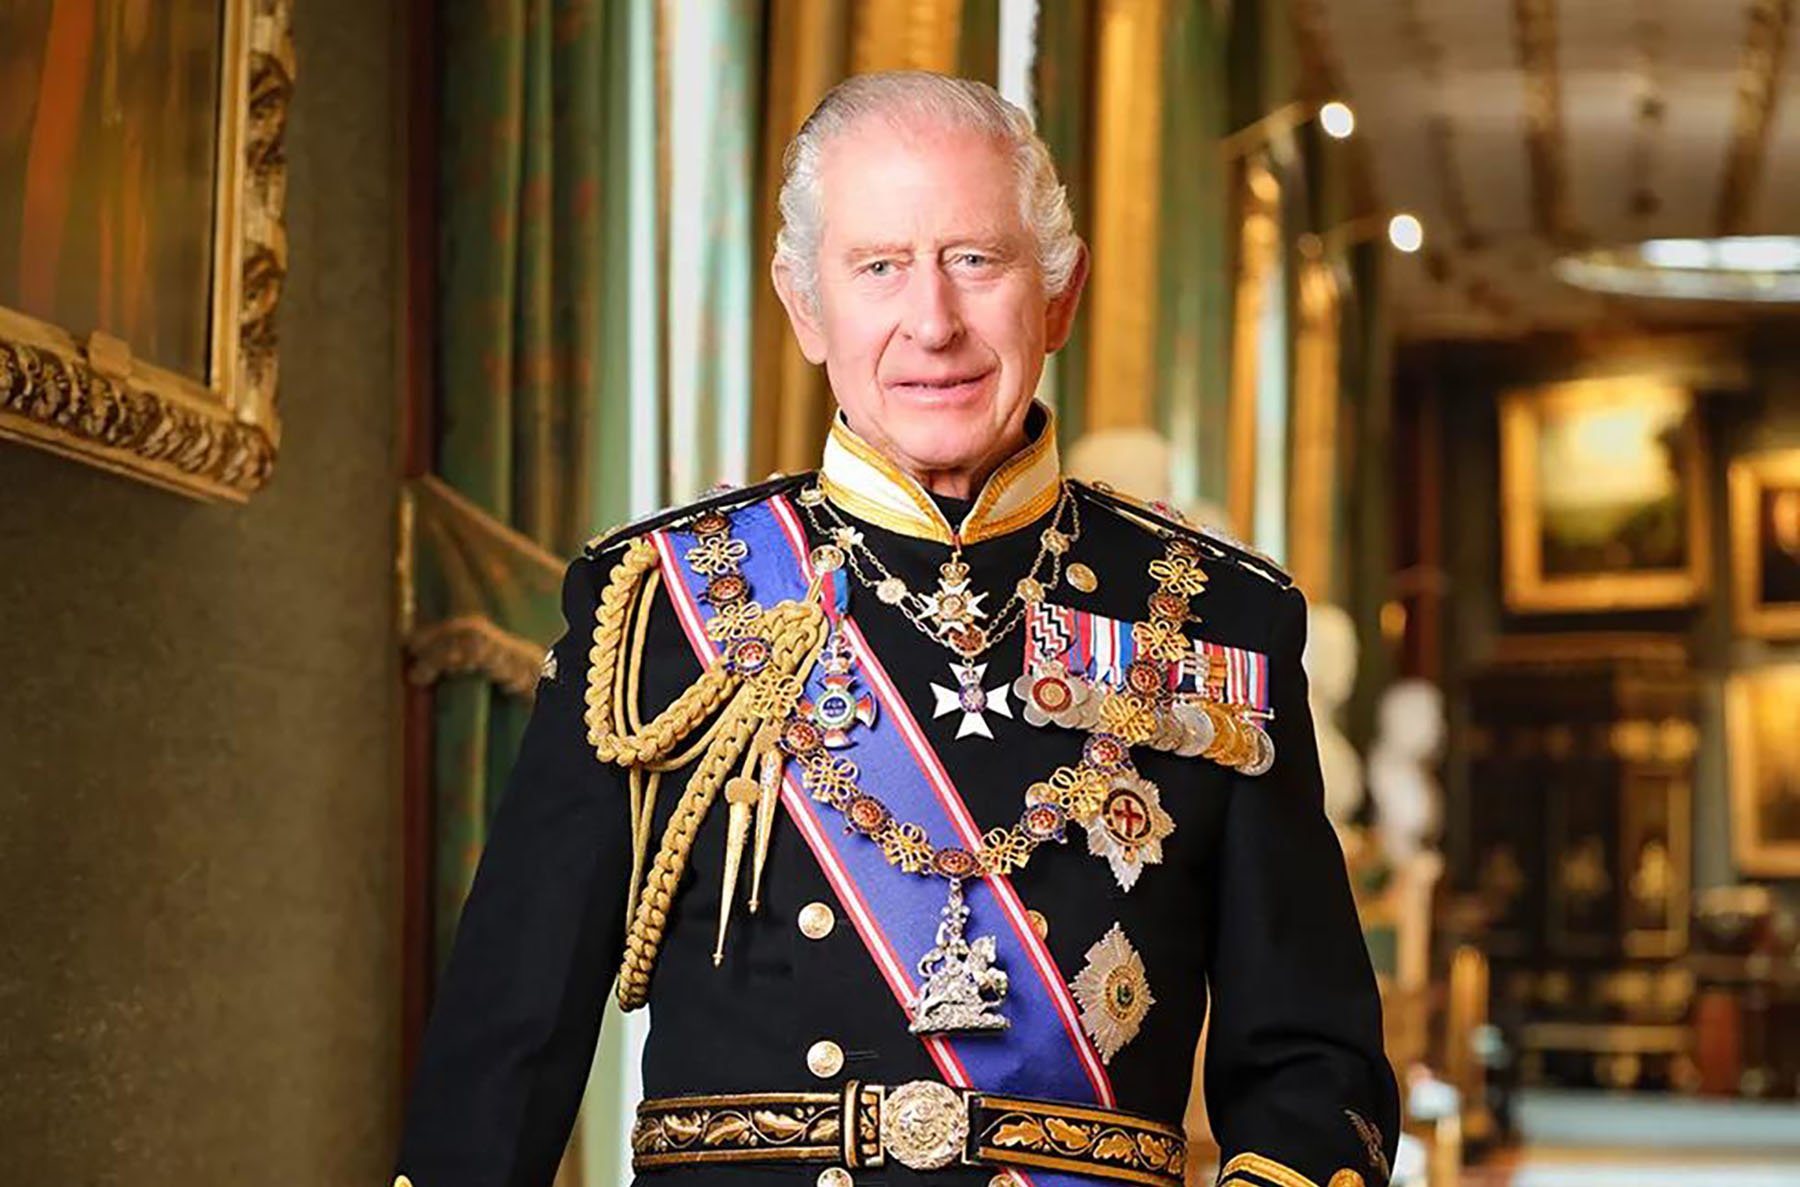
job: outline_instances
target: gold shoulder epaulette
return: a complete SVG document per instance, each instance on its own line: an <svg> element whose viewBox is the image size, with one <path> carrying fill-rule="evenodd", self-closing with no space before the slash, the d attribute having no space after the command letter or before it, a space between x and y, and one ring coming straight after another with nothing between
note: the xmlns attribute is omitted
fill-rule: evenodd
<svg viewBox="0 0 1800 1187"><path fill-rule="evenodd" d="M1106 483L1071 480L1071 485L1100 504L1160 536L1183 535L1196 541L1215 559L1227 561L1283 589L1293 585L1292 578L1271 558L1227 533L1210 525L1203 526L1188 521L1180 510L1165 502L1148 500L1120 491Z"/></svg>
<svg viewBox="0 0 1800 1187"><path fill-rule="evenodd" d="M726 486L717 488L695 501L655 512L597 534L587 541L583 551L588 557L594 558L648 532L694 517L708 510L730 510L763 500L809 481L815 472L808 471L796 474L775 474L761 482L747 486Z"/></svg>

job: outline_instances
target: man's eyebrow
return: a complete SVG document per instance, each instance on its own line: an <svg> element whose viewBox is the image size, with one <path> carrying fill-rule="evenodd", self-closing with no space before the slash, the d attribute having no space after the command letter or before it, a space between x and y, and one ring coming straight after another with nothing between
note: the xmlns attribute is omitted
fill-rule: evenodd
<svg viewBox="0 0 1800 1187"><path fill-rule="evenodd" d="M855 245L845 249L841 256L845 261L853 263L869 258L888 255L905 254L911 251L911 246L903 243L893 243L881 244L871 244Z"/></svg>
<svg viewBox="0 0 1800 1187"><path fill-rule="evenodd" d="M1017 247L1006 235L976 232L967 235L950 237L943 241L939 251L953 251L975 249L1000 257L1009 257L1017 253ZM914 246L908 243L896 242L856 245L845 248L841 254L843 261L853 264L872 258L896 255L910 255Z"/></svg>
<svg viewBox="0 0 1800 1187"><path fill-rule="evenodd" d="M990 255L1005 257L1016 253L1018 247L1009 237L999 234L973 234L947 241L946 248L952 250L977 249Z"/></svg>

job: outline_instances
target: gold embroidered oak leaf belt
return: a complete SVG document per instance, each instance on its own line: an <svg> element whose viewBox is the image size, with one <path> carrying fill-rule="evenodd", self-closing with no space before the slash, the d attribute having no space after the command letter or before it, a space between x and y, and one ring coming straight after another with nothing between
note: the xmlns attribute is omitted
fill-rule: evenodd
<svg viewBox="0 0 1800 1187"><path fill-rule="evenodd" d="M839 1092L785 1092L673 1097L646 1100L640 1107L631 1138L635 1170L713 1163L832 1163L851 1170L882 1165L889 1159L913 1170L928 1171L954 1166L1037 1167L1156 1187L1181 1187L1186 1155L1185 1139L1180 1128L1115 1110L957 1089L934 1081L918 1081L887 1087L852 1081Z"/></svg>

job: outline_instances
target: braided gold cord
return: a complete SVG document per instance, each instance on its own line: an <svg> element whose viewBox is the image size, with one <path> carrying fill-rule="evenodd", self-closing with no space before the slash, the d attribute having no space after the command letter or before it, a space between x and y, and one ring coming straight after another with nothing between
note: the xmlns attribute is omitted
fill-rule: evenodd
<svg viewBox="0 0 1800 1187"><path fill-rule="evenodd" d="M631 632L631 650L627 663L612 682L615 698L612 715L615 731L621 734L640 730L643 724L639 707L639 679L650 617L650 607L660 582L660 570L653 570L641 586L641 594L633 601L628 616ZM634 915L648 849L648 840L662 773L629 766L627 770L631 819L632 861L625 916L628 921ZM618 688L622 681L625 685L623 692Z"/></svg>
<svg viewBox="0 0 1800 1187"><path fill-rule="evenodd" d="M628 1011L642 1006L647 1001L649 982L668 922L668 912L700 825L740 752L754 733L756 724L735 704L727 710L724 727L695 770L664 831L663 838L636 905L636 911L629 923L615 992L621 1008Z"/></svg>
<svg viewBox="0 0 1800 1187"><path fill-rule="evenodd" d="M628 768L633 857L627 902L628 927L616 993L625 1010L643 1005L668 921L668 913L699 828L718 793L763 726L785 716L824 644L827 623L814 589L803 602L783 602L767 612L757 626L770 645L770 662L760 673L746 679L717 661L649 723L642 723L638 706L650 608L660 580L658 551L648 540L633 540L611 572L596 609L586 693L587 737L599 760ZM644 872L660 774L697 760L698 764L673 812L647 876ZM708 717L712 723L679 754L673 752Z"/></svg>
<svg viewBox="0 0 1800 1187"><path fill-rule="evenodd" d="M612 571L597 607L586 694L588 739L600 761L638 767L667 755L699 722L717 711L737 685L739 678L715 664L642 729L626 734L617 731L613 715L620 677L619 660L632 607L658 560L655 546L644 540L633 540Z"/></svg>
<svg viewBox="0 0 1800 1187"><path fill-rule="evenodd" d="M707 748L671 816L629 925L616 991L620 1007L628 1012L645 1004L652 972L668 922L668 912L699 828L716 795L764 722L764 716L754 710L758 683L807 674L822 648L826 634L826 618L815 604L783 603L769 614L777 619L768 635L772 653L769 665L728 704L711 745Z"/></svg>

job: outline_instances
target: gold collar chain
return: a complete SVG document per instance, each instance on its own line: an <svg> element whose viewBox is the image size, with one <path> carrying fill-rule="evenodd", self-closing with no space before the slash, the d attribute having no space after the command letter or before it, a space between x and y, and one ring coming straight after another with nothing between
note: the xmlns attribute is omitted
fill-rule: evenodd
<svg viewBox="0 0 1800 1187"><path fill-rule="evenodd" d="M829 572L847 565L856 578L883 603L896 606L921 633L951 651L967 666L1016 629L1028 604L1037 603L1060 578L1065 556L1081 534L1080 509L1065 484L1060 484L1053 522L1041 532L1038 550L1026 574L1017 581L1006 602L990 617L980 604L990 594L973 591L960 540L953 543L951 556L939 568L938 589L927 595L911 590L881 559L859 530L847 522L820 486L807 487L797 498L814 530L834 542L815 551L815 563Z"/></svg>

